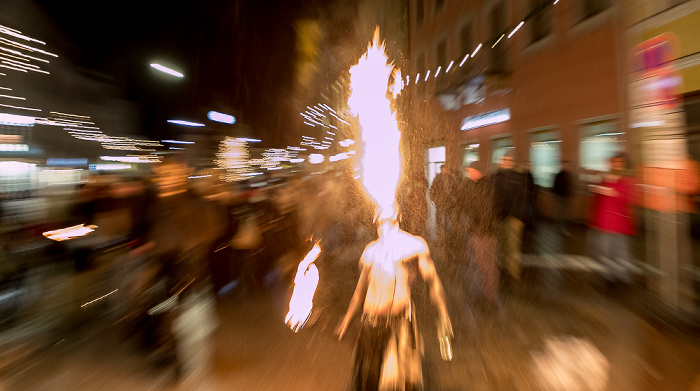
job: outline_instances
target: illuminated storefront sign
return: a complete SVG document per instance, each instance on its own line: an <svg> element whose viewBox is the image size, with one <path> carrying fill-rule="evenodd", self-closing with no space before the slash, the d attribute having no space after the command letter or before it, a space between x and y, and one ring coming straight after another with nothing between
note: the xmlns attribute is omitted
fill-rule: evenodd
<svg viewBox="0 0 700 391"><path fill-rule="evenodd" d="M462 122L461 129L463 131L477 128L504 122L510 120L510 110L506 108L507 109L496 110L472 116L465 117Z"/></svg>

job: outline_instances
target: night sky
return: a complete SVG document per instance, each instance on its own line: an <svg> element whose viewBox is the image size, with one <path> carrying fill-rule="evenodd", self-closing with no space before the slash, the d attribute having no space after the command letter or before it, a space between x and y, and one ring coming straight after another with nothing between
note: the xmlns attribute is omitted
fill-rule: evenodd
<svg viewBox="0 0 700 391"><path fill-rule="evenodd" d="M128 0L108 3L82 0L67 1L42 0L38 2L78 49L71 59L77 66L115 74L114 82L124 87L125 97L139 104L142 109L142 131L151 138L174 136L182 129L166 123L166 119L175 118L204 121L209 110L233 112L241 123L251 125L255 132L269 144L284 143L287 135L278 134L291 115L287 107L294 76L293 68L295 38L293 24L297 18L312 15L318 6L314 1L260 0L208 0L196 1ZM148 64L155 61L171 65L185 73L185 79L175 79L152 70Z"/></svg>

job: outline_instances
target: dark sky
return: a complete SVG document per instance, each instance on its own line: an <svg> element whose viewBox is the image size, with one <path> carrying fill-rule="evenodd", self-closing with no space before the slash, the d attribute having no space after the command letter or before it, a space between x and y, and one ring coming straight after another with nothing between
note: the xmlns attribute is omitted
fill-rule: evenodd
<svg viewBox="0 0 700 391"><path fill-rule="evenodd" d="M145 133L152 137L176 136L180 129L165 122L169 118L181 118L205 122L207 110L233 111L241 123L250 124L260 137L275 144L284 141L284 137L276 132L289 118L288 102L293 83L294 39L293 23L298 17L313 13L314 1L264 0L202 0L198 1L126 0L115 2L40 0L42 6L78 48L72 59L78 66L116 74L114 82L125 87L125 97L139 103L143 116L142 126ZM148 65L152 60L172 64L186 75L184 79L174 79L153 71Z"/></svg>

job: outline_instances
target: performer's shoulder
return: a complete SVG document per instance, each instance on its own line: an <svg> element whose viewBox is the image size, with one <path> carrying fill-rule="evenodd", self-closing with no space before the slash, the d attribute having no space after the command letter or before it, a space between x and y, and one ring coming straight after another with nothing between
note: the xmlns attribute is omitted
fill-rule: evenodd
<svg viewBox="0 0 700 391"><path fill-rule="evenodd" d="M423 251L428 249L427 243L422 237L411 234L402 230L400 231L402 246L406 249L410 249L414 251Z"/></svg>

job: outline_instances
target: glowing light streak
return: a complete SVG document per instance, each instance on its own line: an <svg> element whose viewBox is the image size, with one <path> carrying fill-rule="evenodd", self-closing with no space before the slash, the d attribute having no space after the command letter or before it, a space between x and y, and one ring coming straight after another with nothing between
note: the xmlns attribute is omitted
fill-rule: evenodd
<svg viewBox="0 0 700 391"><path fill-rule="evenodd" d="M481 42L475 49L474 51L471 55L472 58L477 54L482 47L482 46Z"/></svg>
<svg viewBox="0 0 700 391"><path fill-rule="evenodd" d="M311 154L308 156L308 160L310 164L318 164L323 163L325 159L324 155L320 154Z"/></svg>
<svg viewBox="0 0 700 391"><path fill-rule="evenodd" d="M291 164L292 163L301 163L306 159L300 158L294 158L289 160Z"/></svg>
<svg viewBox="0 0 700 391"><path fill-rule="evenodd" d="M0 98L16 99L19 100L26 100L26 98L22 97L12 96L8 95L4 95L0 94Z"/></svg>
<svg viewBox="0 0 700 391"><path fill-rule="evenodd" d="M109 296L118 291L118 289L116 289L100 297L93 300L82 305L81 304L81 308L83 308L87 306L105 298Z"/></svg>
<svg viewBox="0 0 700 391"><path fill-rule="evenodd" d="M508 36L508 38L510 38L524 25L524 21L521 21L516 27Z"/></svg>
<svg viewBox="0 0 700 391"><path fill-rule="evenodd" d="M319 280L319 273L317 268L313 262L318 258L321 252L320 246L316 243L312 249L306 255L299 265L294 280L294 290L289 305L289 310L285 318L285 322L295 333L302 329L308 320L313 308L313 299Z"/></svg>
<svg viewBox="0 0 700 391"><path fill-rule="evenodd" d="M77 237L81 237L95 231L98 227L94 225L90 225L86 226L83 224L73 226L57 230L44 232L42 235L47 238L56 241L64 241L73 239Z"/></svg>
<svg viewBox="0 0 700 391"><path fill-rule="evenodd" d="M437 69L435 74L434 76L436 79L438 75L439 75L442 68L440 65Z"/></svg>
<svg viewBox="0 0 700 391"><path fill-rule="evenodd" d="M212 175L199 175L197 176L189 176L188 179L198 179L203 178L212 177Z"/></svg>
<svg viewBox="0 0 700 391"><path fill-rule="evenodd" d="M24 107L10 105L4 104L0 104L0 106L5 107L19 109L33 111L41 111L41 109Z"/></svg>
<svg viewBox="0 0 700 391"><path fill-rule="evenodd" d="M0 125L25 126L33 126L36 122L35 117L24 116L6 113L0 113Z"/></svg>
<svg viewBox="0 0 700 391"><path fill-rule="evenodd" d="M155 69L165 73L179 78L183 78L184 76L182 73L157 63L151 63L150 66Z"/></svg>
<svg viewBox="0 0 700 391"><path fill-rule="evenodd" d="M448 73L452 67L454 63L454 61L451 61L448 66L446 70L445 69L445 73Z"/></svg>
<svg viewBox="0 0 700 391"><path fill-rule="evenodd" d="M167 120L168 124L169 123L186 126L197 127L204 127L205 125L203 124L189 121L181 120Z"/></svg>
<svg viewBox="0 0 700 391"><path fill-rule="evenodd" d="M42 41L23 35L20 31L13 29L0 25L0 33L2 33L22 39L33 42L39 43L45 45L46 45L46 43Z"/></svg>
<svg viewBox="0 0 700 391"><path fill-rule="evenodd" d="M1 67L13 70L20 71L26 73L27 73L27 70L17 67L7 66L9 65L4 65L0 64L0 68ZM1 62L4 64L8 64L7 62L3 61Z"/></svg>
<svg viewBox="0 0 700 391"><path fill-rule="evenodd" d="M355 142L355 141L351 139L347 139L339 142L340 145L344 147L348 147L356 143Z"/></svg>
<svg viewBox="0 0 700 391"><path fill-rule="evenodd" d="M555 0L553 4L557 4L559 1L560 0Z"/></svg>
<svg viewBox="0 0 700 391"><path fill-rule="evenodd" d="M502 40L505 35L506 34L502 34L496 42L492 45L492 49Z"/></svg>
<svg viewBox="0 0 700 391"><path fill-rule="evenodd" d="M171 140L161 140L162 143L181 144L195 144L195 142L189 141Z"/></svg>
<svg viewBox="0 0 700 391"><path fill-rule="evenodd" d="M351 91L347 106L358 117L364 149L360 167L362 182L365 191L377 206L375 214L379 219L388 218L394 215L395 196L401 170L401 165L399 148L401 135L398 126L395 113L392 109L390 100L386 98L390 77L393 72L393 64L389 64L385 52L384 44L379 45L379 30L377 29L372 43L368 45L367 52L361 57L356 65L350 68L351 82Z"/></svg>
<svg viewBox="0 0 700 391"><path fill-rule="evenodd" d="M431 72L429 69L426 73L426 75L424 81L427 81L430 75L430 71Z"/></svg>
<svg viewBox="0 0 700 391"><path fill-rule="evenodd" d="M0 90L7 90L11 91L12 89L13 88L1 87L0 86Z"/></svg>
<svg viewBox="0 0 700 391"><path fill-rule="evenodd" d="M0 46L0 50L17 55L35 60L42 62L49 63L49 61L47 60L36 57L31 56L18 51L6 48Z"/></svg>
<svg viewBox="0 0 700 391"><path fill-rule="evenodd" d="M419 84L418 83L420 80L420 74L419 72L416 76L415 84Z"/></svg>
<svg viewBox="0 0 700 391"><path fill-rule="evenodd" d="M257 143L262 141L258 139L248 138L237 138L237 140L245 142L253 143Z"/></svg>
<svg viewBox="0 0 700 391"><path fill-rule="evenodd" d="M211 120L217 122L229 124L233 124L236 122L236 118L232 115L222 113L214 111L210 111L207 116Z"/></svg>
<svg viewBox="0 0 700 391"><path fill-rule="evenodd" d="M90 116L80 115L63 113L61 112L50 111L51 114L57 114L57 115L73 117L90 119Z"/></svg>
<svg viewBox="0 0 700 391"><path fill-rule="evenodd" d="M29 51L44 54L53 57L57 58L59 56L58 55L45 51L41 49L35 48L34 47L19 43L3 37L0 37L0 41L2 41L7 43L13 46L21 48Z"/></svg>
<svg viewBox="0 0 700 391"><path fill-rule="evenodd" d="M459 65L459 67L462 67L463 65L470 56L469 54L466 54L464 58L462 60Z"/></svg>

